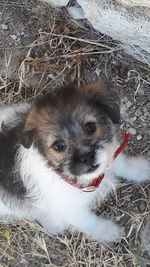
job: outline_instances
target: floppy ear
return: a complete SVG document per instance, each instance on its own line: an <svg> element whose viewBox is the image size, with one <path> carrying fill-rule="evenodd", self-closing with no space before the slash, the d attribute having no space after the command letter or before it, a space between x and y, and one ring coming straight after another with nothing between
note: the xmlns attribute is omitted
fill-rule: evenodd
<svg viewBox="0 0 150 267"><path fill-rule="evenodd" d="M113 123L118 124L120 121L120 100L116 92L112 91L109 87L102 83L94 83L84 87L83 89L88 99L89 103L96 105L98 107L106 113L112 121Z"/></svg>
<svg viewBox="0 0 150 267"><path fill-rule="evenodd" d="M25 117L24 122L22 125L20 140L22 145L26 148L30 148L34 140L34 139L36 132L36 124L37 120L36 116L35 109L32 108L26 115L26 119Z"/></svg>
<svg viewBox="0 0 150 267"><path fill-rule="evenodd" d="M21 144L26 148L30 148L33 142L35 131L35 129L31 129L33 130L23 130L22 133L21 138L20 136Z"/></svg>

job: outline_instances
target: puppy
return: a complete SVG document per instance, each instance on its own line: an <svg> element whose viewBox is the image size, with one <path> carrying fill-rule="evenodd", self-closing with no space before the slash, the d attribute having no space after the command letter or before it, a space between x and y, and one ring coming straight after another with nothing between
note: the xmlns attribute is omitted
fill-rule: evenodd
<svg viewBox="0 0 150 267"><path fill-rule="evenodd" d="M110 220L97 216L90 210L95 200L102 202L105 199L106 195L116 188L117 175L131 181L142 182L146 181L149 177L150 166L148 161L141 157L128 157L121 152L114 160L114 154L120 145L117 140L115 126L120 121L119 102L117 95L102 84L92 84L82 88L77 88L72 85L51 92L35 101L33 105L24 104L10 107L2 107L0 110L0 123L1 127L0 134L0 219L9 222L16 220L29 219L38 221L50 234L54 234L63 233L67 228L71 231L79 231L86 232L91 238L106 242L115 242L119 241L122 235L122 229ZM91 185L93 181L98 179L99 176L102 182L96 187Z"/></svg>

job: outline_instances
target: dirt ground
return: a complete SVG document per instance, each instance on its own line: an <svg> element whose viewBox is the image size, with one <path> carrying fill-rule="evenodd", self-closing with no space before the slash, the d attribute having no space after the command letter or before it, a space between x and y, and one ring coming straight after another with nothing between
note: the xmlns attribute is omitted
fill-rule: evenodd
<svg viewBox="0 0 150 267"><path fill-rule="evenodd" d="M18 102L33 101L35 97L69 82L76 82L79 86L89 82L98 81L104 78L108 80L111 86L117 90L121 98L122 105L121 109L122 117L120 128L130 132L133 137L128 147L128 153L150 157L150 70L149 66L136 61L125 54L120 44L94 30L87 21L75 21L70 17L65 8L54 10L47 5L33 0L0 0L0 103L10 104ZM138 185L120 181L117 194L109 197L103 205L94 207L94 211L98 214L102 213L106 217L110 217L120 224L125 227L125 236L119 244L109 246L88 240L83 233L73 234L67 233L63 236L51 237L36 223L24 221L16 225L10 225L0 224L0 267L45 267L51 266L78 267L82 266L95 267L143 267L150 266L150 184Z"/></svg>

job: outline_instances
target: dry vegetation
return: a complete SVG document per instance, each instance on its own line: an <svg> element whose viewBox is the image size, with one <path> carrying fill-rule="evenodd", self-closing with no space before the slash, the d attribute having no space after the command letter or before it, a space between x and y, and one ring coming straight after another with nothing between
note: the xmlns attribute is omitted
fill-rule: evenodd
<svg viewBox="0 0 150 267"><path fill-rule="evenodd" d="M34 100L36 96L43 94L48 90L53 90L63 84L70 82L76 82L79 86L88 82L101 80L105 76L118 91L122 99L122 111L123 119L120 127L128 129L133 135L128 151L133 154L141 153L148 157L150 140L149 136L150 86L150 77L149 66L135 61L123 53L123 46L100 34L92 29L88 23L81 21L75 21L63 10L54 10L47 6L31 1L10 1L0 1L0 14L1 18L0 25L0 90L1 102L7 104ZM149 222L150 189L149 184L139 186L121 181L116 195L111 197L100 207L94 207L96 213L111 217L117 222L124 226L126 235L119 244L109 246L105 244L100 244L94 241L89 241L84 234L73 234L67 233L63 236L51 237L38 224L31 222L22 222L16 225L10 225L0 224L0 267L13 266L11 267L30 266L36 267L53 266L79 267L83 266L116 267L143 267L150 266L149 256L145 249L150 245L150 234L144 237L145 224Z"/></svg>

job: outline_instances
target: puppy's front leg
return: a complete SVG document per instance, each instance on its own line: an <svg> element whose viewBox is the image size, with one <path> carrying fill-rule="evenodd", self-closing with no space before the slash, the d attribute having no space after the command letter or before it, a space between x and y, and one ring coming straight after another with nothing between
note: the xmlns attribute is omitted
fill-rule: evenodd
<svg viewBox="0 0 150 267"><path fill-rule="evenodd" d="M110 220L105 219L97 216L90 212L91 211L88 212L82 211L82 215L79 215L81 216L75 218L73 224L76 230L87 233L91 238L99 241L108 242L118 242L120 241L123 234L123 229Z"/></svg>
<svg viewBox="0 0 150 267"><path fill-rule="evenodd" d="M140 183L144 182L149 179L150 179L150 162L143 157L138 157L134 156L130 157L122 153L112 162L112 167L111 171L117 176L124 178L130 181L134 181L138 183Z"/></svg>
<svg viewBox="0 0 150 267"><path fill-rule="evenodd" d="M65 229L65 225L63 224L63 220L62 222L59 218L56 218L54 221L54 218L47 212L48 213L44 212L46 213L42 213L36 218L38 219L36 219L45 230L47 230L48 233L52 235L63 234Z"/></svg>

